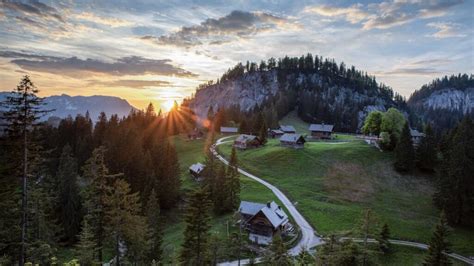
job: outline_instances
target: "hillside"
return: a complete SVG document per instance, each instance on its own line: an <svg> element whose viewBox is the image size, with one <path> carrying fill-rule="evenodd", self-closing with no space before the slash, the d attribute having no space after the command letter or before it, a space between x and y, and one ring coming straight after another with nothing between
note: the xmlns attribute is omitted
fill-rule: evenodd
<svg viewBox="0 0 474 266"><path fill-rule="evenodd" d="M474 76L465 74L463 75L459 74L458 76L444 77L440 79L435 79L429 84L423 86L412 94L408 101L408 105L418 116L417 118L425 122L431 122L436 129L441 130L451 128L461 119L466 115L474 117Z"/></svg>
<svg viewBox="0 0 474 266"><path fill-rule="evenodd" d="M221 108L229 109L236 108L245 113L251 113L256 110L262 110L267 113L276 112L276 116L280 119L292 110L296 110L299 117L307 122L322 122L334 124L337 131L355 132L360 128L367 113L374 110L385 110L392 106L403 107L404 103L402 97L394 93L392 89L382 84L377 83L374 77L368 76L365 72L357 70L353 66L347 69L343 62L338 64L333 60L325 59L310 54L297 58L284 58L278 59L278 64L272 57L267 63L263 62L257 67L256 63L238 64L227 72L215 83L200 85L193 98L183 103L190 106L200 118L205 118L210 110L215 111Z"/></svg>
<svg viewBox="0 0 474 266"><path fill-rule="evenodd" d="M91 118L94 122L96 120L101 112L105 112L109 116L116 113L120 117L127 116L131 110L137 109L131 105L124 99L118 97L97 95L91 96L70 96L65 94L52 96L43 98L48 110L54 110L46 115L43 119L47 120L48 118L53 117L65 118L68 116L74 117L78 114L84 114L88 111ZM0 92L0 102L3 102L9 93L10 92Z"/></svg>

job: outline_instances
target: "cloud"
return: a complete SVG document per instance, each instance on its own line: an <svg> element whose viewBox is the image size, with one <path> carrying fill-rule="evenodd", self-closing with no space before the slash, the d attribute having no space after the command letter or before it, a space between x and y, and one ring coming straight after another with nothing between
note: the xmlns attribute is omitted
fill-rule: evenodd
<svg viewBox="0 0 474 266"><path fill-rule="evenodd" d="M80 77L86 74L101 74L117 76L128 75L142 75L146 74L165 75L169 75L183 77L196 77L197 75L193 73L176 66L172 65L170 59L150 59L137 56L122 57L112 62L107 62L94 59L82 59L75 57L59 57L28 54L20 52L4 51L0 53L0 57L13 58L10 62L20 67L24 70L42 72L68 76L73 77Z"/></svg>
<svg viewBox="0 0 474 266"><path fill-rule="evenodd" d="M234 40L236 36L241 38L276 29L295 29L299 27L297 24L291 22L287 19L263 12L248 12L236 10L225 16L216 19L212 18L207 19L196 26L184 27L177 31L168 35L162 35L158 37L149 35L141 37L142 40L151 41L154 43L162 45L169 45L187 47L199 45L205 42L217 45Z"/></svg>
<svg viewBox="0 0 474 266"><path fill-rule="evenodd" d="M374 72L374 74L379 75L385 76L396 75L404 75L402 76L411 75L415 76L424 75L429 75L427 76L435 75L439 75L443 73L443 72L433 68L427 67L420 67L416 68L396 68L389 71L380 71Z"/></svg>
<svg viewBox="0 0 474 266"><path fill-rule="evenodd" d="M349 7L334 7L323 5L321 6L311 6L305 7L303 12L317 14L322 16L331 17L344 17L348 21L354 24L366 19L370 14L366 12L361 9L361 5L353 5Z"/></svg>
<svg viewBox="0 0 474 266"><path fill-rule="evenodd" d="M418 66L435 65L444 65L453 62L453 60L452 59L444 58L440 58L436 59L430 59L414 61L408 65L414 66Z"/></svg>
<svg viewBox="0 0 474 266"><path fill-rule="evenodd" d="M438 31L429 36L440 39L443 38L461 37L465 37L467 35L460 32L459 31L460 25L455 23L444 22L435 22L431 23L428 23L427 26L437 29Z"/></svg>
<svg viewBox="0 0 474 266"><path fill-rule="evenodd" d="M42 18L47 19L53 19L58 21L64 23L65 21L55 8L35 0L31 0L27 3L20 2L18 1L14 1L0 0L0 9L6 10L11 12L20 13L26 15L31 15Z"/></svg>
<svg viewBox="0 0 474 266"><path fill-rule="evenodd" d="M104 81L92 80L88 83L91 85L111 86L112 87L125 87L139 89L145 89L151 87L157 87L172 86L170 82L166 81L154 80L124 80Z"/></svg>
<svg viewBox="0 0 474 266"><path fill-rule="evenodd" d="M121 27L133 25L133 23L129 21L113 17L109 17L99 16L93 13L89 12L83 12L75 15L74 16L76 19L83 20L95 23L113 27Z"/></svg>
<svg viewBox="0 0 474 266"><path fill-rule="evenodd" d="M332 17L341 18L353 24L361 23L364 30L379 29L386 29L405 24L419 18L424 19L442 16L446 14L450 8L463 3L463 0L432 0L428 1L416 0L393 0L391 1L386 1L374 4L369 4L366 6L358 4L347 7L339 7L323 5L315 6L309 6L305 7L304 12L308 12L327 17Z"/></svg>

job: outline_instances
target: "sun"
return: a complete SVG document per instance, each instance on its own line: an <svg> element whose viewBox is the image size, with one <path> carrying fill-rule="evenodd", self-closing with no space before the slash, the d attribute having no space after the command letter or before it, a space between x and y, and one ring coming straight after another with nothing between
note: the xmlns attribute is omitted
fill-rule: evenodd
<svg viewBox="0 0 474 266"><path fill-rule="evenodd" d="M161 105L163 108L165 112L166 112L170 111L173 107L174 105L174 101L170 99L171 100L168 100L164 101Z"/></svg>

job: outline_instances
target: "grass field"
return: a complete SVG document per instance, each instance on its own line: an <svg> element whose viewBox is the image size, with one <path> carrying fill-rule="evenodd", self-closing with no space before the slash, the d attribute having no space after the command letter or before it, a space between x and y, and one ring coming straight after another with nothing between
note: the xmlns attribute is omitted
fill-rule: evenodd
<svg viewBox="0 0 474 266"><path fill-rule="evenodd" d="M183 183L182 190L183 197L190 191L198 186L198 183L193 180L189 175L188 168L191 164L204 161L204 148L205 140L201 140L187 141L184 137L176 136L173 140L178 154L181 171L181 178ZM164 244L165 254L169 254L168 259L175 257L179 254L180 247L183 241L183 232L185 228L183 217L184 202L179 207L163 214L166 222L166 227L164 233ZM268 201L274 200L278 203L281 204L276 198L273 193L257 182L241 175L241 199L243 200L260 202L264 203ZM213 216L211 233L221 239L227 238L227 223L232 224L232 214ZM229 226L229 231L236 230L236 227Z"/></svg>
<svg viewBox="0 0 474 266"><path fill-rule="evenodd" d="M416 241L427 243L431 236L432 228L436 223L440 212L432 204L433 184L429 177L400 175L394 171L392 166L393 158L391 153L383 153L361 141L334 144L321 142L307 143L305 149L297 150L280 147L277 139L271 141L263 148L238 152L240 164L243 168L277 186L291 199L297 202L298 208L320 234L348 232L354 228L364 209L371 208L376 214L380 223L387 222L390 227L392 238ZM466 255L474 255L474 231L460 228L454 228L450 238L454 251ZM231 145L220 146L219 150L226 155L230 155ZM281 123L297 125L300 129L302 123L291 123L287 120Z"/></svg>

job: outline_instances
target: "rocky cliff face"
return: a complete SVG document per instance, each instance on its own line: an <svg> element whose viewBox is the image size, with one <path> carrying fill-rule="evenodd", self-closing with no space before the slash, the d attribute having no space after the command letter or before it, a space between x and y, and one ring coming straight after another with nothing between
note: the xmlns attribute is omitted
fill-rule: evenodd
<svg viewBox="0 0 474 266"><path fill-rule="evenodd" d="M199 117L205 118L210 107L212 107L214 111L221 107L227 108L233 105L239 105L242 111L248 111L257 105L261 105L263 102L276 94L279 88L276 71L269 71L267 72L262 72L246 73L242 78L213 85L197 91L190 104L190 106Z"/></svg>
<svg viewBox="0 0 474 266"><path fill-rule="evenodd" d="M298 72L280 73L276 70L244 73L240 78L205 87L197 91L194 98L190 100L189 105L201 119L206 118L210 106L215 111L222 107L227 108L238 105L242 111L249 111L257 105L272 104L272 108L278 108L278 113L282 113L279 106L284 105L290 110L296 109L303 120L310 122L319 122L332 123L336 125L336 130L353 131L361 127L366 115L371 111L377 110L384 111L395 104L389 94L380 91L367 89L353 89L350 84L342 84L324 77L317 73L308 73Z"/></svg>
<svg viewBox="0 0 474 266"><path fill-rule="evenodd" d="M464 115L474 111L474 88L468 88L464 90L453 89L452 88L448 88L433 92L427 97L416 102L410 103L415 107L421 107L425 109L442 110L446 110L451 111L460 112Z"/></svg>

